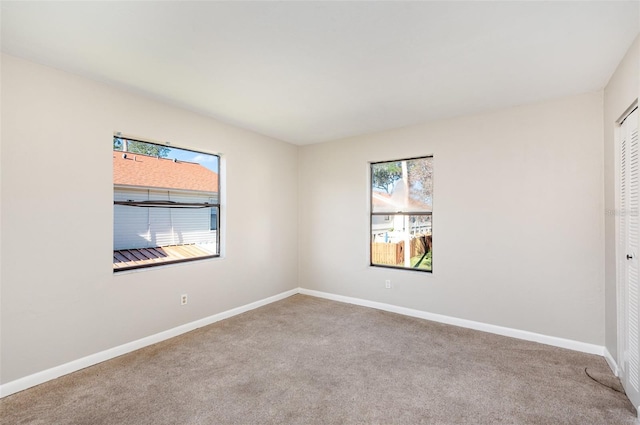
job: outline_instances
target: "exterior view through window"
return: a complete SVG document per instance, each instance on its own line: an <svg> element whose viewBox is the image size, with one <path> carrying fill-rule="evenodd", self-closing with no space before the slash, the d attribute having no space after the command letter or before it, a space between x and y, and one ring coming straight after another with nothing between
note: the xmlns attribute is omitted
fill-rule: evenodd
<svg viewBox="0 0 640 425"><path fill-rule="evenodd" d="M432 237L433 157L423 157L409 159L375 163L371 163L371 252L370 259L371 265L408 269L432 272Z"/></svg>
<svg viewBox="0 0 640 425"><path fill-rule="evenodd" d="M208 258L219 256L219 220L220 215L219 156L114 136L113 145L114 228L113 239L113 271L119 271Z"/></svg>

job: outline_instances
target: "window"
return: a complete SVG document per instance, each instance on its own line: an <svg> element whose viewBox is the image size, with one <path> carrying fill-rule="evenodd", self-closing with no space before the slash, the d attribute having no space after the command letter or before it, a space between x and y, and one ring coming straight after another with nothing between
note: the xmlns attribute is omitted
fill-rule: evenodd
<svg viewBox="0 0 640 425"><path fill-rule="evenodd" d="M371 238L370 265L375 266L391 267L432 272L432 221L433 177L433 157L422 157L392 161L371 163L371 214L370 218Z"/></svg>
<svg viewBox="0 0 640 425"><path fill-rule="evenodd" d="M220 226L219 156L114 136L113 145L114 226L113 239L113 272L180 262L189 261L219 256Z"/></svg>

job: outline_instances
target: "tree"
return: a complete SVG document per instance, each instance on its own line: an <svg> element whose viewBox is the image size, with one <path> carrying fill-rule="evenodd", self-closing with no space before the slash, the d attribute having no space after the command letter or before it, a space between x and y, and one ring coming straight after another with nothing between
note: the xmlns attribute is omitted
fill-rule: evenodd
<svg viewBox="0 0 640 425"><path fill-rule="evenodd" d="M433 158L429 157L407 161L408 173L408 184L411 198L418 200L430 205L431 204L433 184L432 182L433 170Z"/></svg>
<svg viewBox="0 0 640 425"><path fill-rule="evenodd" d="M402 178L402 170L400 162L391 162L387 163L372 164L372 187L383 190L388 194L392 192L395 182Z"/></svg>
<svg viewBox="0 0 640 425"><path fill-rule="evenodd" d="M135 153L152 156L160 157L162 158L167 157L170 151L170 148L155 144L136 141L120 138L114 137L113 146L113 150L122 151L126 140L127 146L127 152Z"/></svg>
<svg viewBox="0 0 640 425"><path fill-rule="evenodd" d="M417 159L406 160L408 178L407 185L409 189L409 196L413 199L431 205L432 189L433 162L431 157L417 158ZM402 178L402 161L392 162L373 164L372 171L372 187L382 190L389 194L393 192L395 183Z"/></svg>

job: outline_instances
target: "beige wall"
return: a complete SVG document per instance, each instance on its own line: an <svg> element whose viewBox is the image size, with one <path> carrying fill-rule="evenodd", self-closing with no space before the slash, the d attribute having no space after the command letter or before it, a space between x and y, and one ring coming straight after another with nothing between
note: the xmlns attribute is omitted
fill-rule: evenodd
<svg viewBox="0 0 640 425"><path fill-rule="evenodd" d="M220 123L212 119L104 85L9 56L2 56L1 234L1 384L299 286L600 345L605 344L605 262L602 253L606 246L606 346L615 355L615 263L613 259L613 219L603 211L613 208L613 143L611 125L638 94L638 39L603 93L599 92L300 148ZM190 148L222 153L226 167L225 258L113 276L111 269L112 223L111 138L114 131L180 144ZM369 267L368 162L434 154L434 274ZM189 293L189 305L179 306L179 294ZM392 279L394 289L384 289L384 279Z"/></svg>
<svg viewBox="0 0 640 425"><path fill-rule="evenodd" d="M454 119L301 148L299 165L300 229L300 287L312 289L595 344L604 345L603 229L602 92L597 92L474 116ZM434 154L433 274L369 267L368 162L419 156ZM384 279L392 279L393 289L384 289Z"/></svg>
<svg viewBox="0 0 640 425"><path fill-rule="evenodd" d="M616 122L626 110L640 96L640 36L638 36L617 68L604 90L604 178L605 206L607 213L605 217L605 290L606 322L606 347L613 357L617 360L617 311L616 288L615 222L616 207L615 202L615 130L617 126Z"/></svg>
<svg viewBox="0 0 640 425"><path fill-rule="evenodd" d="M7 56L2 56L2 156L1 160L2 208L1 332L2 342L0 382L5 383L113 347L297 287L297 147L220 123L214 120L59 71ZM112 272L112 134L116 131L212 152L222 152L226 167L226 229L225 258L210 260L114 276ZM179 306L180 293L189 293L189 305Z"/></svg>

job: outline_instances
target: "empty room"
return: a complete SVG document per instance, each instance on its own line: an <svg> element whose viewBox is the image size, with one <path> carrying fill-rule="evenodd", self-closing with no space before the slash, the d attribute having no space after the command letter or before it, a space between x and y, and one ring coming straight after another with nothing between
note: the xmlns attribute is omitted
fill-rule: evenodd
<svg viewBox="0 0 640 425"><path fill-rule="evenodd" d="M639 424L640 392L640 168L638 99L640 95L640 1L255 1L1 1L0 168L0 420L1 424Z"/></svg>

